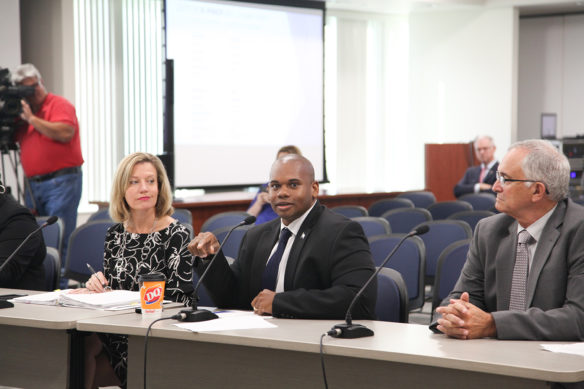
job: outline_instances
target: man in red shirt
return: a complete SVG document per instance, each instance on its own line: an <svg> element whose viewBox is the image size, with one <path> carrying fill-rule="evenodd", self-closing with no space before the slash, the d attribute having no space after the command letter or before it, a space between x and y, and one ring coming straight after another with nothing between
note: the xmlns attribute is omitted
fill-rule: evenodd
<svg viewBox="0 0 584 389"><path fill-rule="evenodd" d="M74 106L64 98L47 92L39 72L32 64L23 64L17 68L12 77L16 84L35 87L35 93L23 100L21 117L27 124L17 131L16 139L20 145L22 166L29 183L30 191L26 191L25 200L27 206L35 211L40 216L55 215L62 219L65 225L61 258L66 259L67 245L70 234L76 228L77 210L81 196L82 184L81 166L83 162L80 143L79 127Z"/></svg>

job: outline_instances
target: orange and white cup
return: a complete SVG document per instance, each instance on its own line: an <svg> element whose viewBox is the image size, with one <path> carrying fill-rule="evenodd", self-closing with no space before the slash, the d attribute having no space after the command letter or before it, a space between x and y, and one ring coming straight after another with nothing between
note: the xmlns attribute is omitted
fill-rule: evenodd
<svg viewBox="0 0 584 389"><path fill-rule="evenodd" d="M162 314L162 308L164 297L165 285L166 277L161 273L156 272L139 276L142 318L148 319L153 318L160 318Z"/></svg>

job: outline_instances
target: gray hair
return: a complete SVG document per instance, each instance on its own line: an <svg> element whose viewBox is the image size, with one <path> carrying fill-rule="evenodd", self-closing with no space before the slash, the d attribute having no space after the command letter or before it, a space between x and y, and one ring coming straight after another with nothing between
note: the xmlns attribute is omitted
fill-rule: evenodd
<svg viewBox="0 0 584 389"><path fill-rule="evenodd" d="M526 149L529 152L523 160L521 168L528 179L542 182L549 193L548 196L551 200L558 202L567 197L569 192L570 169L570 165L565 155L559 152L557 148L548 141L536 139L515 142L509 147L509 151L516 148Z"/></svg>
<svg viewBox="0 0 584 389"><path fill-rule="evenodd" d="M14 83L18 83L22 82L25 78L29 78L36 77L39 82L42 78L40 73L36 67L30 63L26 63L21 65L16 68L12 75L12 80Z"/></svg>
<svg viewBox="0 0 584 389"><path fill-rule="evenodd" d="M494 140L491 136L487 135L477 135L473 141L473 143L479 142L478 141L481 139L488 139L491 144L491 146L493 146L495 145Z"/></svg>

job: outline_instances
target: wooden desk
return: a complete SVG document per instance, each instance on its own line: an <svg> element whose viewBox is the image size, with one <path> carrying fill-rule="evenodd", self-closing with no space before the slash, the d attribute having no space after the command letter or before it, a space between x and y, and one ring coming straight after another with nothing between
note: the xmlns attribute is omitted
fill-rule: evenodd
<svg viewBox="0 0 584 389"><path fill-rule="evenodd" d="M52 388L61 389L69 387L76 388L82 383L82 371L74 367L70 369L70 363L83 365L83 347L79 348L83 340L75 330L78 320L101 316L127 314L128 311L102 311L74 308L15 303L13 308L0 309L0 385L28 388ZM32 291L8 289L0 289L0 294L31 294L40 292Z"/></svg>
<svg viewBox="0 0 584 389"><path fill-rule="evenodd" d="M176 202L172 204L176 208L181 208L190 210L193 218L193 227L195 233L200 233L202 224L209 218L218 213L232 211L247 211L253 197L248 193L241 192L241 193L233 193L229 196L216 194L202 196L198 198L189 199L185 202ZM330 208L343 205L360 205L367 208L374 202L382 199L394 197L403 192L381 192L379 193L357 193L330 195L319 195L320 202Z"/></svg>
<svg viewBox="0 0 584 389"><path fill-rule="evenodd" d="M331 388L457 388L546 388L546 382L574 382L584 380L584 357L541 351L540 344L544 342L483 340L462 341L431 333L426 326L372 321L361 321L375 332L375 336L361 339L339 339L326 337L324 341L325 359L328 382ZM324 388L320 364L319 337L339 321L294 320L272 319L278 328L271 329L226 331L211 333L194 333L174 326L175 321L166 321L155 324L148 343L148 386L153 387L253 388L264 387L293 388ZM98 331L129 334L129 357L128 388L139 388L143 386L143 366L144 336L147 325L138 317L126 316L99 318L78 321L79 331Z"/></svg>

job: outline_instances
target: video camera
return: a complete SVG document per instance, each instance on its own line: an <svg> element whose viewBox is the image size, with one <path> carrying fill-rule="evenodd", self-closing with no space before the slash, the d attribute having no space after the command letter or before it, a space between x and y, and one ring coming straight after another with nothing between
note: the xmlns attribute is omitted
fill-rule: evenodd
<svg viewBox="0 0 584 389"><path fill-rule="evenodd" d="M14 150L17 148L13 138L14 133L21 123L20 114L22 110L21 99L34 94L35 86L17 86L12 83L9 70L0 67L0 149L4 151L8 149Z"/></svg>

